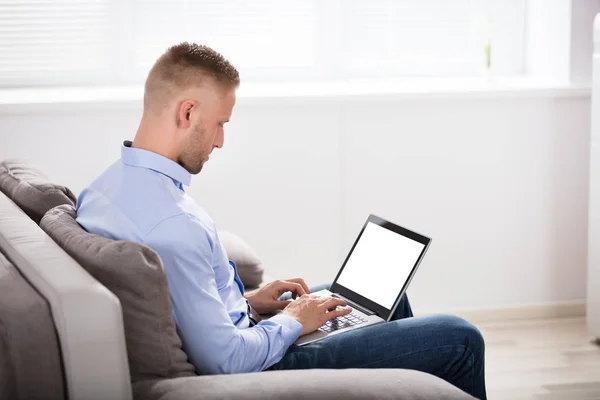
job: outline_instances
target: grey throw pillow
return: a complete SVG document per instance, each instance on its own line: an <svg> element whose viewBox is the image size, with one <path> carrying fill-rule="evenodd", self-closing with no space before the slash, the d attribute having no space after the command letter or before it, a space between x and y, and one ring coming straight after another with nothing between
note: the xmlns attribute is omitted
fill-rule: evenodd
<svg viewBox="0 0 600 400"><path fill-rule="evenodd" d="M244 241L238 236L232 233L225 231L219 231L218 234L220 241L227 254L229 259L235 262L238 274L245 288L257 288L263 281L264 268L260 259L254 250Z"/></svg>
<svg viewBox="0 0 600 400"><path fill-rule="evenodd" d="M111 240L85 231L75 220L76 212L73 206L63 205L50 210L41 221L40 226L47 234L97 280L117 296L122 306L126 343L132 383L148 379L195 376L194 367L188 361L177 332L172 310L167 279L160 259L156 252L146 246L133 242Z"/></svg>
<svg viewBox="0 0 600 400"><path fill-rule="evenodd" d="M47 176L39 169L20 160L5 160L0 163L0 191L6 195L15 203L33 220L38 223L47 211L59 205L66 204L74 205L76 201L76 197L69 189L64 186L49 182Z"/></svg>

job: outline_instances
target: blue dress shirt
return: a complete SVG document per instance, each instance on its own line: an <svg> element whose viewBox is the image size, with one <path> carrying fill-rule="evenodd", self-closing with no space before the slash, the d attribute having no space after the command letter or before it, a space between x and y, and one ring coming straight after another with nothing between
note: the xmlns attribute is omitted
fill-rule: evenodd
<svg viewBox="0 0 600 400"><path fill-rule="evenodd" d="M77 222L89 232L115 239L139 242L155 250L162 260L170 288L174 318L186 352L199 374L224 374L262 371L281 360L288 347L300 336L302 325L291 317L279 314L250 328L247 301L243 296L244 288L233 262L229 260L219 240L215 224L207 214L183 189L190 184L191 176L182 166L167 158L152 152L131 147L131 142L124 142L121 157L80 194L77 203Z"/></svg>

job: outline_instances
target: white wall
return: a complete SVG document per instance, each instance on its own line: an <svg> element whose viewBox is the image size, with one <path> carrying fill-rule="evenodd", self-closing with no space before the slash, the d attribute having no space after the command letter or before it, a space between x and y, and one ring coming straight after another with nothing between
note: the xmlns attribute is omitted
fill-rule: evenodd
<svg viewBox="0 0 600 400"><path fill-rule="evenodd" d="M571 0L570 14L570 32L570 81L573 83L591 83L592 79L593 27L593 22L596 14L600 12L600 0Z"/></svg>
<svg viewBox="0 0 600 400"><path fill-rule="evenodd" d="M409 291L416 307L429 310L486 307L579 300L585 297L590 97L524 96L464 96L455 98L395 97L367 100L308 102L241 102L235 110L232 124L226 132L226 147L214 154L202 173L194 179L189 191L209 212L221 228L237 232L251 244L264 259L269 274L275 277L304 276L312 285L332 279L364 219L372 212L432 237L433 244ZM21 115L0 115L0 158L25 157L36 162L54 178L78 192L119 155L120 141L134 136L140 110L75 110L65 107L62 111L28 113Z"/></svg>

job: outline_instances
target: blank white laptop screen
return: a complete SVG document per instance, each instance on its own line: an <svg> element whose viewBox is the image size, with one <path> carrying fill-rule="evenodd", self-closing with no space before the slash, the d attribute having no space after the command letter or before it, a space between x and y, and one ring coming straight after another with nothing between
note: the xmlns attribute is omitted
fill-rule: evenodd
<svg viewBox="0 0 600 400"><path fill-rule="evenodd" d="M350 257L338 278L337 283L372 301L390 310L394 303L417 261L425 245L373 223L368 222Z"/></svg>

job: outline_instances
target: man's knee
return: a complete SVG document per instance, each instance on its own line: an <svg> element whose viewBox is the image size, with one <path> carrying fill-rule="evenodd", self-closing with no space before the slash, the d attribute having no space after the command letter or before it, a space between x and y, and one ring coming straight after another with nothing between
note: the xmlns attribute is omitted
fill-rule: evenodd
<svg viewBox="0 0 600 400"><path fill-rule="evenodd" d="M481 355L485 349L485 342L483 336L478 328L471 323L460 317L449 315L442 315L439 322L443 329L447 335L463 343L473 351L477 355Z"/></svg>

